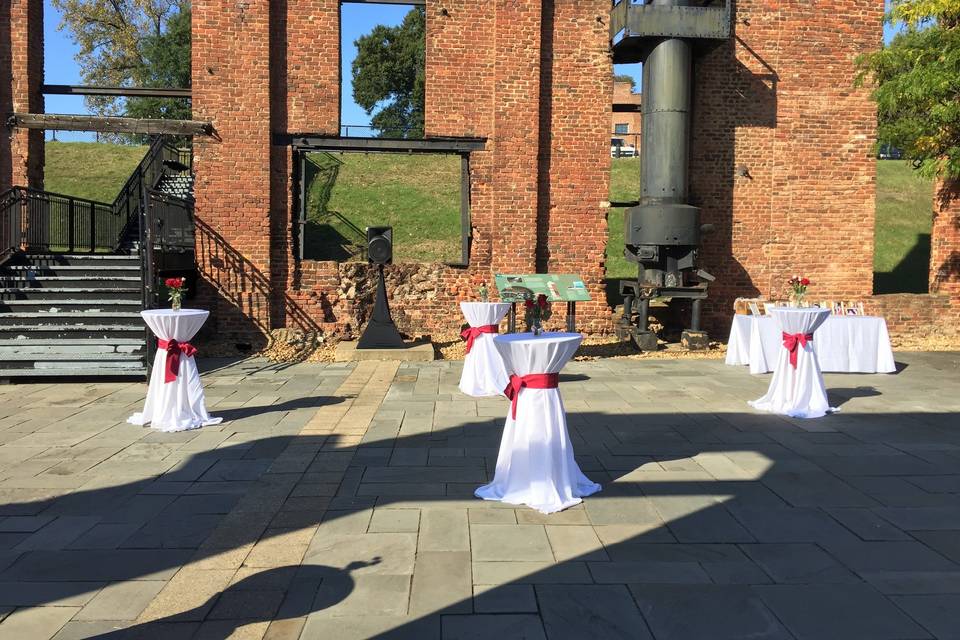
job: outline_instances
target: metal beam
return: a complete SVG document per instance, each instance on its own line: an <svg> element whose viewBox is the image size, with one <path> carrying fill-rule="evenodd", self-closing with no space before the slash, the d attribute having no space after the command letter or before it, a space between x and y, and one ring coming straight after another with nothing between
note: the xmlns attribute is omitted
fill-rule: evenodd
<svg viewBox="0 0 960 640"><path fill-rule="evenodd" d="M213 127L210 122L188 120L142 119L122 117L77 115L14 113L7 118L7 127L47 130L80 131L156 135L162 134L187 136L198 135L212 135Z"/></svg>
<svg viewBox="0 0 960 640"><path fill-rule="evenodd" d="M155 88L133 87L97 86L76 85L44 84L42 88L42 93L48 95L81 95L131 97L176 98L191 98L192 92L191 88Z"/></svg>
<svg viewBox="0 0 960 640"><path fill-rule="evenodd" d="M630 103L613 103L612 108L613 113L619 113L642 112L642 105L638 104Z"/></svg>
<svg viewBox="0 0 960 640"><path fill-rule="evenodd" d="M282 146L291 145L299 149L319 149L335 151L382 152L407 153L466 153L485 149L486 138L439 138L417 139L355 138L346 138L334 136L319 136L304 134L274 134L274 144Z"/></svg>

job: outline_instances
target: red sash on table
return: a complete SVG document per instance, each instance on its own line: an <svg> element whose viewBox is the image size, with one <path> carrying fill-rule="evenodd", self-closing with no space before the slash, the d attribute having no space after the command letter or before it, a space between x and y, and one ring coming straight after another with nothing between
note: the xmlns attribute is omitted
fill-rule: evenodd
<svg viewBox="0 0 960 640"><path fill-rule="evenodd" d="M783 346L790 352L790 364L795 370L797 366L798 351L800 347L805 347L808 342L812 342L813 334L805 334L801 333L793 334L782 332Z"/></svg>
<svg viewBox="0 0 960 640"><path fill-rule="evenodd" d="M158 348L166 350L165 383L174 382L178 376L181 353L187 357L192 357L197 353L197 349L187 342L179 342L175 339L165 340L158 340Z"/></svg>
<svg viewBox="0 0 960 640"><path fill-rule="evenodd" d="M524 376L518 376L511 373L509 383L504 392L507 398L511 400L511 414L513 419L516 419L517 404L520 391L524 388L541 389L554 389L558 387L559 379L559 373L546 373L542 374L531 374Z"/></svg>
<svg viewBox="0 0 960 640"><path fill-rule="evenodd" d="M498 334L498 325L494 324L475 327L468 327L461 331L461 336L467 343L465 352L470 353L475 340L482 334Z"/></svg>

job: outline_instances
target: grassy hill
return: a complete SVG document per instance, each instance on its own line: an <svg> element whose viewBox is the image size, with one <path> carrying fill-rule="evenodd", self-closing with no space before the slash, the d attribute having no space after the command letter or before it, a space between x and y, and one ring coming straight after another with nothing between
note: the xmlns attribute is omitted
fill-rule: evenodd
<svg viewBox="0 0 960 640"><path fill-rule="evenodd" d="M336 180L325 191L322 178L312 181L308 199L307 256L338 260L360 259L363 242L362 232L366 226L394 225L397 261L454 261L460 256L459 184L460 168L458 156L403 154L313 154L321 172L336 164ZM878 161L876 218L875 285L877 293L925 291L930 241L932 181L917 177L905 161ZM47 190L110 202L145 152L146 147L88 143L47 143L46 184ZM607 266L609 278L630 278L637 269L623 258L623 209L610 209ZM639 159L612 160L611 201L636 200L639 189Z"/></svg>
<svg viewBox="0 0 960 640"><path fill-rule="evenodd" d="M45 189L52 192L111 203L125 182L147 151L147 146L140 146L74 142L47 142L45 156Z"/></svg>

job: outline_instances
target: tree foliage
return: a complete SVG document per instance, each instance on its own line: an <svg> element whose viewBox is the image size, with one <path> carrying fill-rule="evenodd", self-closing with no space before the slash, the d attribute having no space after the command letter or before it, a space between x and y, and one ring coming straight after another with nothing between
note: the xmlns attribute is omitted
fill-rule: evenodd
<svg viewBox="0 0 960 640"><path fill-rule="evenodd" d="M145 87L191 87L191 11L187 9L179 12L170 19L164 32L158 35L147 36L140 44L142 66L133 73L135 85ZM181 99L143 98L131 98L126 101L126 115L133 117L150 118L187 119L191 118L191 107L188 101Z"/></svg>
<svg viewBox="0 0 960 640"><path fill-rule="evenodd" d="M353 99L369 114L373 114L370 122L380 136L395 138L422 138L424 133L425 75L425 12L423 7L416 7L409 12L399 26L393 27L378 25L370 33L355 40L358 53L352 64Z"/></svg>
<svg viewBox="0 0 960 640"><path fill-rule="evenodd" d="M633 76L626 74L614 74L614 82L629 82L632 90L636 89L636 82Z"/></svg>
<svg viewBox="0 0 960 640"><path fill-rule="evenodd" d="M900 148L922 175L960 178L960 0L894 0L886 20L903 24L904 29L881 50L860 56L857 61L859 71L857 80L860 85L868 81L874 84L873 97L878 107L878 144Z"/></svg>
<svg viewBox="0 0 960 640"><path fill-rule="evenodd" d="M79 48L76 59L80 67L82 81L89 85L114 86L140 86L150 74L149 56L157 57L156 49L150 54L151 43L155 46L168 29L170 21L189 13L190 0L52 0L53 5L61 12L62 20L58 29L68 31ZM108 97L87 97L87 106L96 113L116 115L124 112L125 106L123 99ZM187 47L185 64L189 67L189 47ZM183 56L182 46L177 54Z"/></svg>

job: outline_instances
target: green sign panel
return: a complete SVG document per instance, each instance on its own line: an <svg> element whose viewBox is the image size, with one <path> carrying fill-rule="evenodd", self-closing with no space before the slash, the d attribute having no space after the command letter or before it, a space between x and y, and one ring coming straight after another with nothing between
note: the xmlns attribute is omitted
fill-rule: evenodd
<svg viewBox="0 0 960 640"><path fill-rule="evenodd" d="M495 283L500 295L501 300L505 302L519 302L528 297L535 297L541 294L546 295L549 301L587 301L591 299L584 282L579 275L569 274L496 274Z"/></svg>

